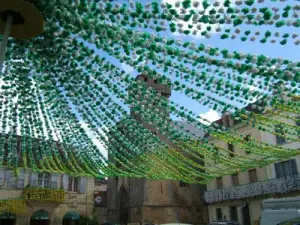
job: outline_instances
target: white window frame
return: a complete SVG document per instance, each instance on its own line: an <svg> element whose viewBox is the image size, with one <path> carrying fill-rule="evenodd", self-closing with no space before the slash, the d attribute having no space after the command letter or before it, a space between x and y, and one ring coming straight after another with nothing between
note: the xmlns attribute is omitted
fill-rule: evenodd
<svg viewBox="0 0 300 225"><path fill-rule="evenodd" d="M80 183L79 181L79 177L69 177L68 182L68 192L79 192L80 186L79 188ZM77 187L75 190L75 180L77 183ZM71 182L71 189L70 186L70 180Z"/></svg>
<svg viewBox="0 0 300 225"><path fill-rule="evenodd" d="M47 188L49 188L49 185L51 181L51 177L49 176L52 176L48 173L38 173L38 177L37 182L38 187ZM48 181L47 184L48 185L45 185L46 181L45 183L46 179ZM40 182L41 179L41 184Z"/></svg>

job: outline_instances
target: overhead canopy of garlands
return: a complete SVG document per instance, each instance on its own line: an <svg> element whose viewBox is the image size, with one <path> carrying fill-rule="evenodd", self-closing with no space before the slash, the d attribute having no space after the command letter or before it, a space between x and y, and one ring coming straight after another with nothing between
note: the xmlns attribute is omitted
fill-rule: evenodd
<svg viewBox="0 0 300 225"><path fill-rule="evenodd" d="M15 169L23 167L35 170L70 174L76 176L110 177L117 176L140 178L181 180L187 182L207 182L215 177L265 165L297 155L300 151L282 147L240 132L234 128L229 128L220 123L211 124L196 111L202 108L211 109L253 129L283 138L291 142L299 141L299 131L297 116L300 111L299 95L300 63L280 58L271 58L266 55L256 55L235 51L234 44L220 48L204 45L201 41L216 36L220 43L225 39L234 39L233 43L247 44L253 42L259 45L268 44L275 49L280 46L294 45L295 52L299 51L299 5L298 1L240 0L210 1L206 0L150 1L48 0L2 0L0 4L0 30L3 35L10 20L12 25L1 76L1 96L0 113L1 117L0 160L2 165ZM171 90L172 95L169 100L157 88L152 88L140 79L135 79L138 74L157 84L163 84L166 90ZM226 144L230 144L241 151L230 153ZM134 71L123 70L124 66ZM107 150L109 157L102 155ZM197 37L200 41L196 42L192 37ZM19 7L22 2L27 7Z"/></svg>

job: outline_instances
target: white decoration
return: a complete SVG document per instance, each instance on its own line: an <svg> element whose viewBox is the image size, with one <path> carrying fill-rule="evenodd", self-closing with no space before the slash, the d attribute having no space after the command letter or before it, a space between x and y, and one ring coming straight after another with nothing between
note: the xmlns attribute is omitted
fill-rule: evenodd
<svg viewBox="0 0 300 225"><path fill-rule="evenodd" d="M296 176L291 176L274 179L261 182L252 183L244 185L236 186L224 189L218 189L210 191L205 192L204 198L207 203L211 203L224 201L231 200L247 198L252 198L258 196L265 195L278 194L282 194L298 190L300 190L300 175L294 175Z"/></svg>

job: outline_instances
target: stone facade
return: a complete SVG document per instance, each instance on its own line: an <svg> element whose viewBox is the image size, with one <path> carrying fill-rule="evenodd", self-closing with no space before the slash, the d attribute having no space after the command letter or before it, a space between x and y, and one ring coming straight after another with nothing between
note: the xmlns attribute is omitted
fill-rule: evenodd
<svg viewBox="0 0 300 225"><path fill-rule="evenodd" d="M164 180L152 180L117 177L108 179L108 202L107 209L108 221L124 224L128 223L149 224L153 224L174 223L174 222L199 224L208 222L208 211L206 206L204 206L203 196L206 186L197 184L186 184L178 181ZM161 94L161 101L167 101L171 94L171 90L168 86L158 83L157 80L151 79L144 75L139 75L136 79ZM143 120L141 115L132 110L131 115L133 118L158 137L163 142L176 149L176 148L160 131ZM169 113L160 107L158 110L162 113L162 117L169 118ZM128 93L134 95L137 103L140 103L140 93ZM157 106L154 102L152 108Z"/></svg>
<svg viewBox="0 0 300 225"><path fill-rule="evenodd" d="M177 222L199 224L207 222L208 214L207 208L203 203L203 197L205 189L203 185L193 184L186 184L176 181L170 181L162 180L152 181L144 179L114 178L110 178L108 188L108 217L109 221L113 221L125 223L126 221L122 221L122 199L125 196L121 196L122 190L125 190L126 195L127 222L133 223L151 224L172 223Z"/></svg>
<svg viewBox="0 0 300 225"><path fill-rule="evenodd" d="M261 213L261 205L263 200L270 198L277 198L294 197L300 195L300 185L292 185L300 182L300 156L297 156L290 159L286 159L281 162L290 162L290 160L295 160L295 171L291 170L292 174L283 176L276 175L275 164L272 164L265 167L257 168L252 168L246 171L243 171L236 174L238 186L233 184L233 177L230 175L225 176L212 180L207 186L207 191L205 194L205 198L209 204L209 218L210 222L220 219L237 220L244 225L255 225L259 224ZM239 134L249 135L257 140L273 145L279 145L278 141L278 137L270 133L260 131L248 125L241 123L235 123L229 117L225 116L216 123L226 125L226 123L234 129L236 129ZM282 140L279 146L292 149L300 149L300 143L294 141ZM233 151L246 157L255 157L251 154L247 154L242 150L235 146ZM227 144L218 140L211 139L211 141L224 148L228 148ZM292 120L286 120L283 122L293 125L300 126ZM283 119L273 116L271 117L275 120ZM212 161L206 160L206 163L214 164ZM290 114L289 116L293 117L297 116ZM237 213L232 213L233 209ZM272 115L264 115L269 117Z"/></svg>
<svg viewBox="0 0 300 225"><path fill-rule="evenodd" d="M98 221L99 225L107 221L107 180L101 180L95 179L94 197L95 199L98 198L98 200L95 200L94 218Z"/></svg>
<svg viewBox="0 0 300 225"><path fill-rule="evenodd" d="M65 191L65 200L63 203L49 202L42 202L31 200L26 200L26 212L21 214L15 215L16 219L15 224L21 225L22 224L30 224L31 215L40 210L46 211L49 216L51 225L61 225L64 217L69 212L74 212L79 215L91 217L93 216L94 204L94 178L78 178L77 188L73 186L72 192L69 187L69 176L65 175L52 174L48 174L49 181L51 180L46 187L50 187L52 189L59 189L63 188ZM8 169L2 168L0 172L0 181L1 185L0 190L0 199L23 198L23 191L25 187L32 186L41 187L39 181L32 179L34 173L36 178L39 175L28 170L23 170L22 175L22 179L20 176L16 178L6 176ZM18 187L13 183L21 178L24 183L23 187Z"/></svg>

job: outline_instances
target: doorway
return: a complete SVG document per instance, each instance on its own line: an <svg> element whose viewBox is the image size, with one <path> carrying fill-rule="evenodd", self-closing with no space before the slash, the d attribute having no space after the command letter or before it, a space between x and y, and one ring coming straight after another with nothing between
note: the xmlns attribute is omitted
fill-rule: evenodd
<svg viewBox="0 0 300 225"><path fill-rule="evenodd" d="M128 194L125 188L123 187L122 187L119 194L120 198L119 213L119 220L120 224L127 224L129 221L129 199Z"/></svg>
<svg viewBox="0 0 300 225"><path fill-rule="evenodd" d="M248 203L243 207L242 207L243 223L243 225L251 225L250 212L250 208Z"/></svg>

